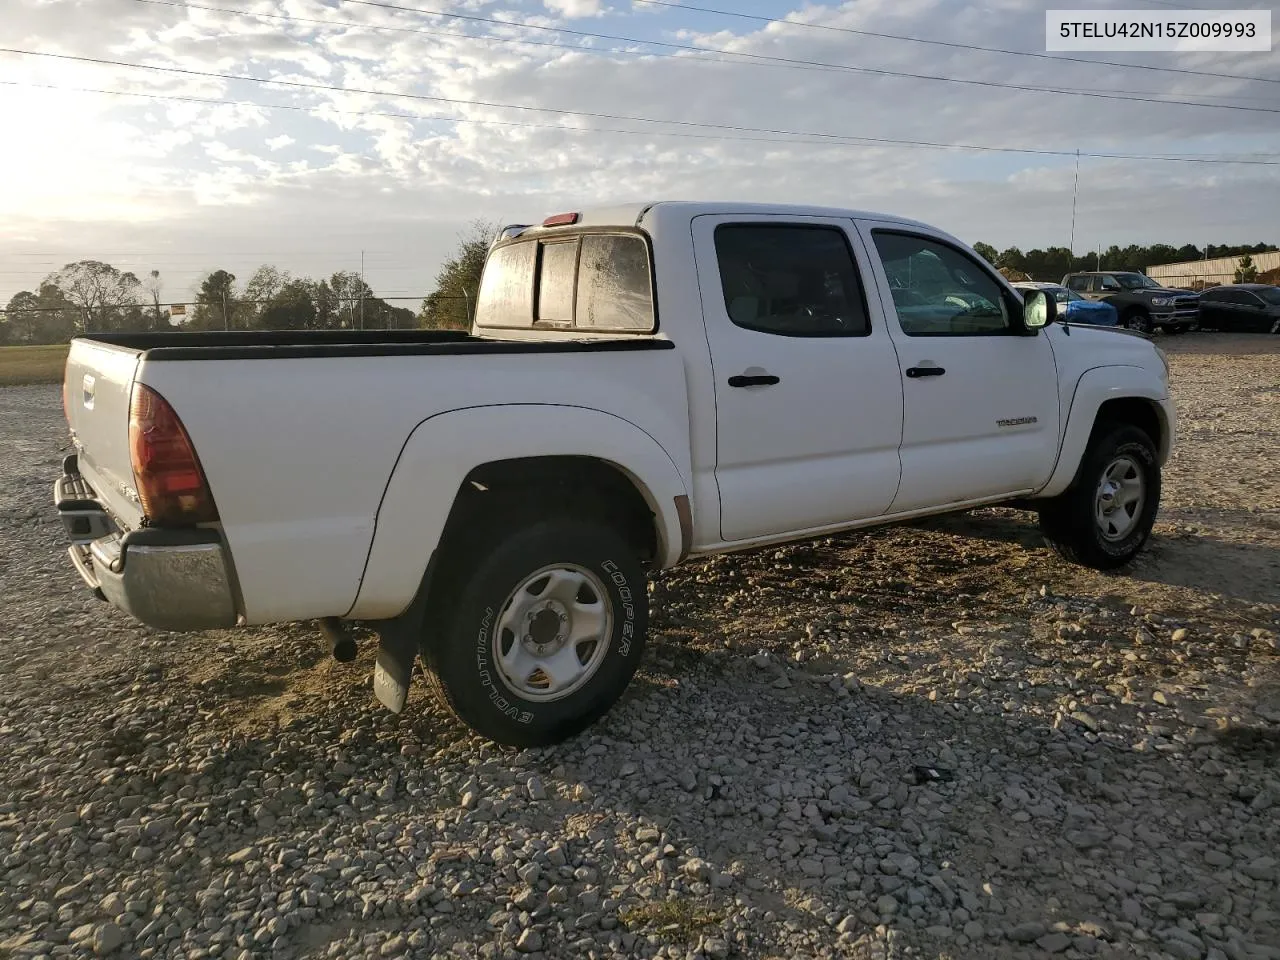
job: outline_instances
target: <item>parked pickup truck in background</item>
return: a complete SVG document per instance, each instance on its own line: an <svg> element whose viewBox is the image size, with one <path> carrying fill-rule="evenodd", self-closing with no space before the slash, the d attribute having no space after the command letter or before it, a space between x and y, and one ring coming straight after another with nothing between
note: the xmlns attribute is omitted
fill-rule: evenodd
<svg viewBox="0 0 1280 960"><path fill-rule="evenodd" d="M1122 566L1142 548L1154 521L1176 426L1163 353L1140 335L1054 323L1057 305L1040 291L1017 292L959 240L924 224L872 213L794 206L665 202L559 215L538 226L503 229L488 254L471 332L371 331L108 334L75 338L67 363L64 400L75 449L54 492L81 576L99 596L157 628L195 630L317 619L337 653L350 654L348 621L367 621L380 635L374 691L391 710L403 710L415 656L442 700L479 733L508 745L550 744L585 728L619 698L642 657L648 614L646 575L691 558L1001 502L1037 508L1044 534L1065 556L1101 570Z"/></svg>
<svg viewBox="0 0 1280 960"><path fill-rule="evenodd" d="M1144 334L1157 329L1174 334L1196 329L1199 321L1199 295L1192 290L1166 288L1159 282L1140 273L1115 271L1067 274L1063 279L1062 286L1091 300L1109 304L1117 310L1121 325Z"/></svg>

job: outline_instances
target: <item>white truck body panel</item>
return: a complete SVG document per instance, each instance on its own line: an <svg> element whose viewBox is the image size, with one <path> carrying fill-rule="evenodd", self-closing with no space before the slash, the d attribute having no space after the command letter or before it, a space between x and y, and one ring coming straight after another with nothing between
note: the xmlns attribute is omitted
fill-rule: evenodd
<svg viewBox="0 0 1280 960"><path fill-rule="evenodd" d="M542 443L547 450L593 456L618 446L592 432L575 432L577 416L557 417L562 408L574 409L588 396L591 408L616 419L617 428L639 429L672 454L678 476L688 476L687 410L680 366L675 350L628 353L477 355L444 358L383 356L144 363L137 377L177 404L214 493L243 594L246 621L256 623L346 615L356 603L381 502L402 451L419 456L410 439L421 426L452 410L501 404L537 405L544 416L514 418L507 436L467 435L464 417L442 417L442 441L422 456L444 467L409 479L418 486L410 503L395 502L414 518L446 516L465 474L482 463L528 454ZM416 528L390 565L417 572L398 600L400 610L410 602L434 544L430 525ZM407 516L394 514L387 522L404 526ZM675 515L670 500L654 508Z"/></svg>

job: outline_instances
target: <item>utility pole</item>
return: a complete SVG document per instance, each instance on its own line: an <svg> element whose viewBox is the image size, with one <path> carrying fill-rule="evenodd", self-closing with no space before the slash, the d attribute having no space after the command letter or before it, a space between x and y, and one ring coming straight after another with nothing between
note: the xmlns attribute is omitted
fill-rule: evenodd
<svg viewBox="0 0 1280 960"><path fill-rule="evenodd" d="M224 323L224 332L229 329L229 325L226 300L226 291L224 286L222 293L222 308Z"/></svg>
<svg viewBox="0 0 1280 960"><path fill-rule="evenodd" d="M360 301L360 329L363 330L364 318L364 312L363 308L365 296L364 263L364 252L362 248L361 253L361 278Z"/></svg>
<svg viewBox="0 0 1280 960"><path fill-rule="evenodd" d="M1080 153L1078 148L1076 154L1074 183L1073 186L1073 200L1071 226L1069 248L1070 253L1074 258L1074 235L1075 229L1078 192Z"/></svg>

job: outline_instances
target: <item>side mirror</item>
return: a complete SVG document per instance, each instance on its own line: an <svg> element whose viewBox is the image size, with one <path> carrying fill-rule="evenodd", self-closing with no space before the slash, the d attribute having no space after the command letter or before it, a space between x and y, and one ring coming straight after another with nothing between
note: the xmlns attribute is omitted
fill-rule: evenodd
<svg viewBox="0 0 1280 960"><path fill-rule="evenodd" d="M1046 327L1057 319L1057 306L1055 298L1040 290L1030 290L1025 293L1023 303L1023 320L1025 328L1029 331L1033 332Z"/></svg>

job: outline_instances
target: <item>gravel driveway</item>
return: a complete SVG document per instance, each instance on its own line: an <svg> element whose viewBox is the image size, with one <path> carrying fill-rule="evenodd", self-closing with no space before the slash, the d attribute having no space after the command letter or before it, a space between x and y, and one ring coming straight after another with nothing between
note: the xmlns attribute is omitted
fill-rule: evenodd
<svg viewBox="0 0 1280 960"><path fill-rule="evenodd" d="M351 666L325 659L319 635L304 626L184 635L147 630L87 596L67 562L50 489L66 439L56 386L0 389L0 579L4 600L0 645L0 956L176 957L1007 957L1280 958L1280 338L1204 334L1167 338L1183 429L1152 546L1128 572L1108 576L1066 566L1040 544L1030 514L995 510L692 564L659 579L647 663L623 703L587 735L553 749L512 753L474 739L432 706L420 685L400 718L373 706L370 645Z"/></svg>

